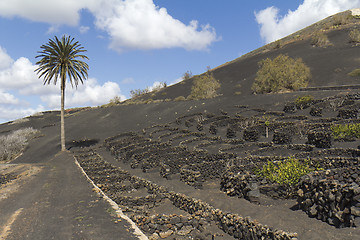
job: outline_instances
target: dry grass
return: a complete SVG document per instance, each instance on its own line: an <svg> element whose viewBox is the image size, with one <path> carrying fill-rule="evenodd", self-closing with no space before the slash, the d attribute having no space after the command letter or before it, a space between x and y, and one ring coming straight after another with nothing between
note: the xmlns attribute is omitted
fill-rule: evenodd
<svg viewBox="0 0 360 240"><path fill-rule="evenodd" d="M324 48L332 45L327 36L324 32L317 32L313 35L311 43L314 46L318 47L322 47Z"/></svg>
<svg viewBox="0 0 360 240"><path fill-rule="evenodd" d="M7 135L4 135L0 136L0 161L8 161L12 160L17 156L23 152L23 151L27 145L29 140L36 136L39 132L39 131L32 128L25 128L23 129L17 130Z"/></svg>
<svg viewBox="0 0 360 240"><path fill-rule="evenodd" d="M353 29L349 34L350 42L358 44L356 43L360 43L360 31L357 29Z"/></svg>

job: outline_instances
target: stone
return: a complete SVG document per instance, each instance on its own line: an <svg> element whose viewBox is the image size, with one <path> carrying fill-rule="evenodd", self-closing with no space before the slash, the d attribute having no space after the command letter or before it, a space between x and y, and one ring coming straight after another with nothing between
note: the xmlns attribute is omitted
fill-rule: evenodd
<svg viewBox="0 0 360 240"><path fill-rule="evenodd" d="M186 226L181 229L182 230L177 231L177 235L184 236L188 236L186 235L190 234L193 229L193 227L191 226Z"/></svg>
<svg viewBox="0 0 360 240"><path fill-rule="evenodd" d="M328 223L333 226L339 226L340 223L338 219L334 217L330 218L328 218Z"/></svg>
<svg viewBox="0 0 360 240"><path fill-rule="evenodd" d="M311 217L315 217L316 216L318 212L317 209L317 205L314 204L311 208L310 206L309 213Z"/></svg>
<svg viewBox="0 0 360 240"><path fill-rule="evenodd" d="M273 138L273 142L276 144L290 144L292 142L292 138L290 134L289 133L276 131L277 132L274 132Z"/></svg>
<svg viewBox="0 0 360 240"><path fill-rule="evenodd" d="M173 230L169 230L165 232L160 232L159 234L162 239L163 237L163 239L168 237L172 235L174 233Z"/></svg>
<svg viewBox="0 0 360 240"><path fill-rule="evenodd" d="M149 238L149 240L158 240L160 238L158 234L157 233L153 233Z"/></svg>
<svg viewBox="0 0 360 240"><path fill-rule="evenodd" d="M357 217L360 217L360 208L358 207L353 206L352 208L351 206L350 212L351 210L351 214Z"/></svg>
<svg viewBox="0 0 360 240"><path fill-rule="evenodd" d="M330 148L332 144L331 141L331 134L327 132L323 132L313 131L308 133L308 139L307 143L313 145L318 148Z"/></svg>
<svg viewBox="0 0 360 240"><path fill-rule="evenodd" d="M360 227L360 217L355 217L355 218L353 222L356 227Z"/></svg>
<svg viewBox="0 0 360 240"><path fill-rule="evenodd" d="M300 188L297 192L298 196L302 198L304 195L304 191L301 189Z"/></svg>
<svg viewBox="0 0 360 240"><path fill-rule="evenodd" d="M247 141L254 142L258 140L259 139L259 135L260 135L258 131L254 129L245 129L243 135L244 140Z"/></svg>
<svg viewBox="0 0 360 240"><path fill-rule="evenodd" d="M296 107L294 103L286 103L283 110L285 113L295 113L296 111Z"/></svg>
<svg viewBox="0 0 360 240"><path fill-rule="evenodd" d="M317 117L321 117L322 115L322 109L317 107L312 107L309 113L311 116Z"/></svg>

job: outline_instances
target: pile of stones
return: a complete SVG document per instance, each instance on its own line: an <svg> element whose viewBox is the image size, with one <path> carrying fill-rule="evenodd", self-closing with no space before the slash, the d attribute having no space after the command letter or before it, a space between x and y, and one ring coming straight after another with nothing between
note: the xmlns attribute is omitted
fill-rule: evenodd
<svg viewBox="0 0 360 240"><path fill-rule="evenodd" d="M340 183L336 178L337 174L332 174L331 171L325 171L325 175L316 173L310 174L302 178L299 184L298 196L297 200L300 208L310 216L318 219L337 227L360 227L360 201L359 170L356 171L352 171L355 179L356 176L356 183L352 179L352 184L346 183ZM338 174L340 174L345 171L340 171Z"/></svg>
<svg viewBox="0 0 360 240"><path fill-rule="evenodd" d="M12 174L0 174L0 185L5 184L15 179L16 179L17 176Z"/></svg>

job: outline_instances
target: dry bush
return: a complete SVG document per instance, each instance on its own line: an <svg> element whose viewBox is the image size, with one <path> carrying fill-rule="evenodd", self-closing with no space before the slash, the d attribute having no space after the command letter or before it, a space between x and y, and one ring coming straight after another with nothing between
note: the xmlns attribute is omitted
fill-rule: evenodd
<svg viewBox="0 0 360 240"><path fill-rule="evenodd" d="M314 46L319 47L327 47L331 45L332 45L328 38L326 34L322 32L316 32L312 38L311 44Z"/></svg>
<svg viewBox="0 0 360 240"><path fill-rule="evenodd" d="M161 82L151 88L149 88L153 94L154 93L160 91L162 89L167 87L167 83L165 82Z"/></svg>
<svg viewBox="0 0 360 240"><path fill-rule="evenodd" d="M111 104L120 104L121 102L121 98L118 96L116 96L108 102Z"/></svg>
<svg viewBox="0 0 360 240"><path fill-rule="evenodd" d="M204 74L195 77L194 79L194 83L192 87L191 94L187 97L190 99L206 99L213 98L217 96L217 91L220 87L220 85L219 81L215 79L212 72L208 69L208 71Z"/></svg>
<svg viewBox="0 0 360 240"><path fill-rule="evenodd" d="M193 77L193 75L191 71L188 71L184 73L182 77L183 80L187 80Z"/></svg>
<svg viewBox="0 0 360 240"><path fill-rule="evenodd" d="M301 58L294 59L286 55L281 54L272 60L268 58L259 62L260 68L258 72L254 83L251 89L256 93L266 93L297 90L302 87L307 87L309 79L311 78L310 68L306 66L303 62Z"/></svg>
<svg viewBox="0 0 360 240"><path fill-rule="evenodd" d="M136 98L146 94L150 92L150 90L148 87L144 89L138 89L130 90L130 94L131 98Z"/></svg>
<svg viewBox="0 0 360 240"><path fill-rule="evenodd" d="M175 98L174 101L184 101L187 99L183 96L179 96Z"/></svg>
<svg viewBox="0 0 360 240"><path fill-rule="evenodd" d="M0 161L6 161L14 159L17 156L24 150L29 140L35 136L39 133L39 131L32 128L25 128L23 129L17 130L7 135L4 135L0 136Z"/></svg>
<svg viewBox="0 0 360 240"><path fill-rule="evenodd" d="M346 25L350 20L352 16L351 14L343 15L345 14L339 14L334 16L333 17L332 22L333 26L335 26Z"/></svg>
<svg viewBox="0 0 360 240"><path fill-rule="evenodd" d="M349 34L350 42L355 43L360 43L360 31L357 29L353 29Z"/></svg>
<svg viewBox="0 0 360 240"><path fill-rule="evenodd" d="M348 73L349 76L354 77L360 76L360 69L354 69L352 72Z"/></svg>

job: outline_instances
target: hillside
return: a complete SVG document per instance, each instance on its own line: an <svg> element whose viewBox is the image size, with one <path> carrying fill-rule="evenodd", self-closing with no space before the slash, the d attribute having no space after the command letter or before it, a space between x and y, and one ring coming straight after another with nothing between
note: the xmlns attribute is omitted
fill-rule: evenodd
<svg viewBox="0 0 360 240"><path fill-rule="evenodd" d="M360 145L359 124L360 93L357 88L329 89L325 90L321 87L360 85L359 78L351 77L347 74L360 66L360 48L349 42L349 32L353 29L360 29L359 20L352 17L347 24L333 25L333 16L281 40L279 49L271 44L212 70L215 77L221 82L220 96L209 100L167 101L145 104L122 104L93 108L68 110L65 121L68 153L58 154L60 147L60 112L46 112L0 125L0 135L6 135L15 130L30 127L39 130L40 134L30 141L23 154L10 163L16 166L36 167L40 174L34 174L32 182L42 180L39 188L52 195L44 199L43 192L27 193L32 196L33 205L40 205L39 211L29 210L17 203L27 215L19 215L17 226L34 216L40 216L42 212L51 216L49 205L65 203L70 222L80 218L75 207L84 201L98 210L99 202L88 196L92 190L106 193L149 239L360 239ZM258 69L258 62L263 59L276 57L280 53L302 59L311 68L312 78L309 87L320 87L296 92L254 95L250 90ZM79 208L83 215L72 227L72 237L79 238L105 227L108 235L120 236L119 221L105 224L104 210L98 215L90 214ZM290 160L295 160L284 171L289 175L305 167L306 175L291 185L258 173L271 163L278 167ZM140 98L158 100L190 95L193 78ZM319 26L326 26L326 33L332 45L325 48L311 46L311 36L314 31L319 31ZM30 234L52 230L57 219L47 222L32 222ZM0 200L0 227L12 215L5 202ZM334 126L346 126L355 128L355 135L335 135ZM76 172L77 163L93 183L86 193L86 179L80 172ZM59 188L62 194L69 192L74 195L75 200L56 193ZM31 182L23 180L24 189L28 189ZM22 179L24 174L17 172L15 178ZM58 225L65 226L65 221L59 218ZM62 214L62 208L57 207L55 213Z"/></svg>

